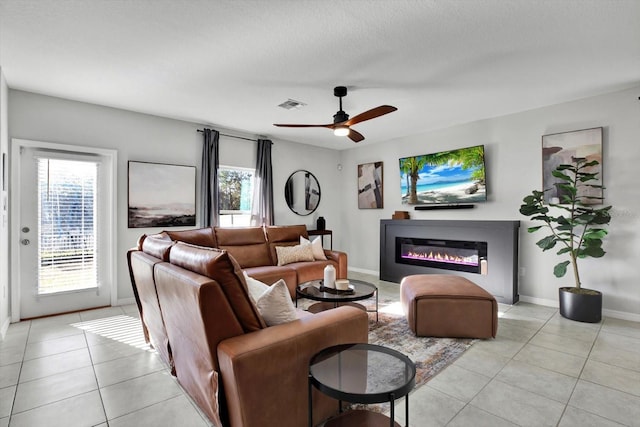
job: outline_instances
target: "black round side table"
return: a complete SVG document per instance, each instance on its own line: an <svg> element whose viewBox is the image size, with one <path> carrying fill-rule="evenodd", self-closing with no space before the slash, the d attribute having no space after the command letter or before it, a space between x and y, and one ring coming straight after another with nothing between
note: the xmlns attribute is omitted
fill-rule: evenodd
<svg viewBox="0 0 640 427"><path fill-rule="evenodd" d="M396 399L405 396L406 425L409 426L409 401L408 394L415 386L416 366L406 355L395 350L379 345L357 343L333 346L322 350L311 358L309 369L308 401L309 409L309 426L313 427L312 388L316 388L323 393L339 401L339 415L328 420L324 426L331 427L354 425L381 426L385 425L398 426L395 422L394 403ZM367 404L390 402L390 418L380 414L361 410L342 412L342 401Z"/></svg>

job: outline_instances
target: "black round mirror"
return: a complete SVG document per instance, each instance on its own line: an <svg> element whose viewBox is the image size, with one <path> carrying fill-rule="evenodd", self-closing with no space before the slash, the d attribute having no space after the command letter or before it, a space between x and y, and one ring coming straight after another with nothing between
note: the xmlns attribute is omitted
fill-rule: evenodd
<svg viewBox="0 0 640 427"><path fill-rule="evenodd" d="M317 208L320 202L321 193L319 183L315 176L307 170L297 170L290 175L285 185L285 199L288 206L294 213L302 216L306 216L314 212Z"/></svg>

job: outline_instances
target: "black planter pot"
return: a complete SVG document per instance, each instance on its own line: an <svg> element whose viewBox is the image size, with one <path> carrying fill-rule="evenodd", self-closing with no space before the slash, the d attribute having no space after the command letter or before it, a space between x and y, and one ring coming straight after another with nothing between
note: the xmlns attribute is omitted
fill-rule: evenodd
<svg viewBox="0 0 640 427"><path fill-rule="evenodd" d="M597 323L601 321L602 313L602 295L599 291L587 290L591 293L582 293L570 292L576 288L562 287L559 290L559 304L561 316L576 321L591 323Z"/></svg>

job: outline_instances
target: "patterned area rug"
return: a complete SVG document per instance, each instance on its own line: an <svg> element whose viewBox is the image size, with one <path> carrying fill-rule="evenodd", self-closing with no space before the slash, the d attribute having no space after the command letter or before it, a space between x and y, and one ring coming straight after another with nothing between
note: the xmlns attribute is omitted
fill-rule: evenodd
<svg viewBox="0 0 640 427"><path fill-rule="evenodd" d="M402 310L399 302L387 301L379 301L379 318L377 323L375 313L369 313L369 343L385 346L396 350L408 356L416 365L416 384L414 390L423 385L430 379L463 354L476 340L472 339L441 338L425 337L416 337L410 329ZM376 405L350 405L353 409L362 408L384 413L389 410L389 403ZM310 304L306 301L299 306L305 308ZM371 308L370 304L365 304Z"/></svg>
<svg viewBox="0 0 640 427"><path fill-rule="evenodd" d="M416 365L416 388L422 385L464 353L476 340L468 339L422 337L416 337L409 327L404 315L394 313L380 312L379 321L375 322L375 314L370 314L369 343L381 345L392 348L408 356Z"/></svg>

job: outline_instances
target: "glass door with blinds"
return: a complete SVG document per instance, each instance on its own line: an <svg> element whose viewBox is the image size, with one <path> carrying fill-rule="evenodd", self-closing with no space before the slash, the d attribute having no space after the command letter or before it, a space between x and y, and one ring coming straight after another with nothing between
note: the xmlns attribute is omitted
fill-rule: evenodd
<svg viewBox="0 0 640 427"><path fill-rule="evenodd" d="M40 295L94 288L98 288L98 270L96 222L99 218L96 211L96 202L98 163L90 161L71 160L42 157L37 157L38 201L38 293Z"/></svg>
<svg viewBox="0 0 640 427"><path fill-rule="evenodd" d="M102 168L100 156L40 150L22 147L21 151L20 216L20 318L28 318L108 305L110 301L109 287L104 283L102 272L105 259L101 246L104 231L100 224L106 219L102 217L109 210L104 207Z"/></svg>

